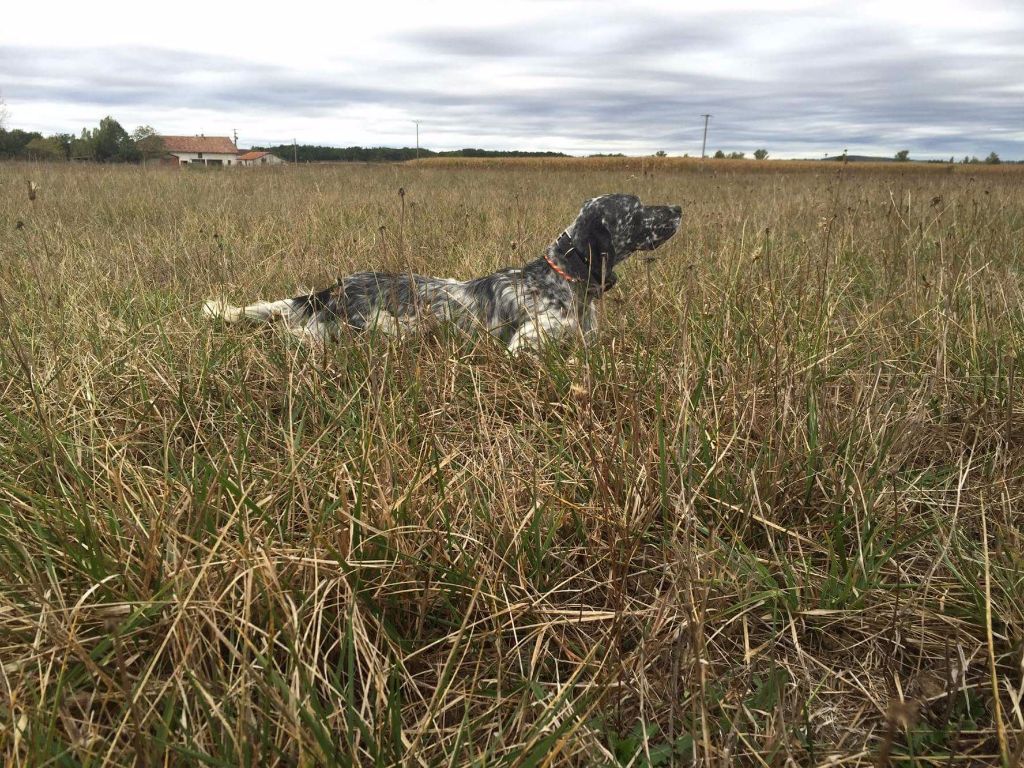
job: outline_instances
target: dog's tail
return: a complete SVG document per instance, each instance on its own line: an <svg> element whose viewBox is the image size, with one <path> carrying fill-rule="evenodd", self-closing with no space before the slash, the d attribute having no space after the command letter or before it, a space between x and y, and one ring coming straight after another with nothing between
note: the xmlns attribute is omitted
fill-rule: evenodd
<svg viewBox="0 0 1024 768"><path fill-rule="evenodd" d="M266 322L283 319L287 320L296 307L293 299L288 299L271 302L261 302L240 307L233 306L221 299L212 299L205 302L201 311L206 318L219 319L227 323L250 322Z"/></svg>

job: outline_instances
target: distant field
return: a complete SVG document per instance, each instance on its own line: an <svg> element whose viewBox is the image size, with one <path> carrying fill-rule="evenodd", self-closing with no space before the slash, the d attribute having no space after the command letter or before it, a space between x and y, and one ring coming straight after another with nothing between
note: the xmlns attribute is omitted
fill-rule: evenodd
<svg viewBox="0 0 1024 768"><path fill-rule="evenodd" d="M665 161L431 161L389 166L321 166L211 171L0 164L0 751L5 765L714 765L951 765L1013 764L1024 749L1024 531L1024 168ZM203 298L278 298L366 267L467 277L535 257L568 224L585 198L612 190L684 206L684 226L653 263L627 263L601 311L602 329L594 345L511 359L498 343L442 331L396 341L362 339L313 353L270 331L209 326L197 314Z"/></svg>
<svg viewBox="0 0 1024 768"><path fill-rule="evenodd" d="M789 160L723 159L684 157L641 157L596 156L587 158L565 157L543 158L492 158L438 157L409 161L407 165L416 167L445 168L451 167L505 169L548 169L599 170L650 173L678 173L695 172L714 175L755 172L776 174L801 172L836 173L841 165L847 174L883 174L889 176L898 176L902 174L943 173L969 176L983 174L1012 174L1018 177L1024 176L1024 166L1013 163L987 165L983 163L968 164L936 162L858 161L843 163L832 160Z"/></svg>

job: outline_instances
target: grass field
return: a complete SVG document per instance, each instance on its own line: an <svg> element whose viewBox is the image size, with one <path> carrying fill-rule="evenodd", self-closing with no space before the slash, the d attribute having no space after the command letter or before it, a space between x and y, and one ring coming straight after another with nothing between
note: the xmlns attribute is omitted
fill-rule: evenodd
<svg viewBox="0 0 1024 768"><path fill-rule="evenodd" d="M208 172L112 167L0 165L0 752L4 765L760 765L1016 765L1024 748L1024 532L1024 170L955 167L657 163L632 161L329 166ZM197 311L203 298L278 298L358 269L378 268L467 277L538 256L589 196L615 190L685 207L683 227L650 264L633 258L603 305L595 344L511 359L496 342L439 331L396 341L367 337L316 352L273 332L204 324Z"/></svg>

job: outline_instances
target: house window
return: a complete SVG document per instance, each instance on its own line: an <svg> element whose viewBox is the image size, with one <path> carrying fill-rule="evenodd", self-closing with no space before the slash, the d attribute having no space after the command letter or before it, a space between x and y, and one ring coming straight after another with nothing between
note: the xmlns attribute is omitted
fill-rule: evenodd
<svg viewBox="0 0 1024 768"><path fill-rule="evenodd" d="M198 158L201 159L203 158L203 153L201 152L198 153Z"/></svg>

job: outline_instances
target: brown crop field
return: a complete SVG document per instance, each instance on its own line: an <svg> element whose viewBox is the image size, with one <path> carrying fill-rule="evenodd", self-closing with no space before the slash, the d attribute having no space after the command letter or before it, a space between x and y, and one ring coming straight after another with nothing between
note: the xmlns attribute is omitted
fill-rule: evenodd
<svg viewBox="0 0 1024 768"><path fill-rule="evenodd" d="M577 161L428 161L386 166L314 166L211 172L104 166L0 164L0 753L3 765L407 765L430 766L1018 765L1024 746L1024 360L1024 167L605 159ZM634 256L601 306L601 329L594 341L510 357L499 342L442 329L394 340L365 337L321 349L303 347L274 330L206 324L197 311L205 298L280 298L359 269L409 270L465 278L537 257L590 196L617 190L684 207L683 228L649 263Z"/></svg>

